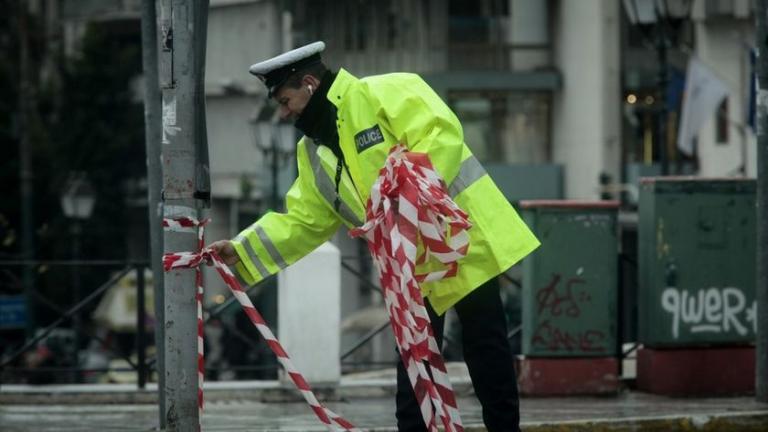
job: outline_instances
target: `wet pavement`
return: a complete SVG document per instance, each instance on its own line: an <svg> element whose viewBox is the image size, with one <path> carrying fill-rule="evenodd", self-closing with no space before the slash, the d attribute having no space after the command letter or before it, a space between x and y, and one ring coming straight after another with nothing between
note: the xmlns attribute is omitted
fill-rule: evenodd
<svg viewBox="0 0 768 432"><path fill-rule="evenodd" d="M753 396L705 398L672 398L625 390L616 396L524 398L520 401L523 432L574 431L697 431L768 431L768 404L758 403ZM0 386L0 432L25 432L158 431L158 416L155 393L151 388L140 392L130 385L52 386ZM296 399L295 393L279 382L239 382L235 383L211 383L206 388L206 405L202 421L204 431L326 431L305 403ZM363 430L373 432L394 431L394 380L385 376L377 379L343 380L328 407L349 420ZM472 394L468 380L460 374L454 379L461 412L467 431L484 431L480 406Z"/></svg>
<svg viewBox="0 0 768 432"><path fill-rule="evenodd" d="M732 422L741 419L749 419L749 430L768 430L768 405L759 403L750 397L689 399L674 399L638 393L624 393L616 397L522 398L521 405L523 430L581 430L586 425L601 425L600 430L622 430L633 424L633 430L642 430L641 425L668 421L702 427L718 419L727 419ZM104 403L89 405L0 405L0 430L7 432L37 431L44 432L128 431L157 431L158 408L152 404L114 404ZM296 402L263 402L244 400L216 400L208 403L203 416L203 431L321 431L325 430L305 404ZM350 420L362 429L370 431L394 431L394 404L391 398L367 398L326 404L329 408ZM480 408L474 399L463 397L459 401L464 423L471 430L483 430ZM693 427L685 430L697 430Z"/></svg>

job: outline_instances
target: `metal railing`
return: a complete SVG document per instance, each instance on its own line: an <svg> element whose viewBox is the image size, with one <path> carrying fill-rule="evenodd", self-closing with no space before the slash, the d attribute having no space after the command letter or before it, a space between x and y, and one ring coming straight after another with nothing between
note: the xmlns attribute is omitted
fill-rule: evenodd
<svg viewBox="0 0 768 432"><path fill-rule="evenodd" d="M75 266L80 265L117 267L121 269L101 285L68 309L63 308L34 289L28 291L39 304L58 314L57 318L8 354L0 358L0 384L6 381L6 373L32 374L36 373L73 374L79 375L89 372L118 372L135 371L137 388L144 389L152 373L156 371L156 357L146 355L147 342L153 337L146 332L147 312L144 307L136 307L135 361L131 356L110 347L110 343L92 330L88 330L88 336L97 341L117 358L123 360L129 367L83 368L76 363L70 366L23 367L14 364L20 357L34 348L55 330L70 322L74 316L99 299L122 278L132 271L136 272L136 293L137 305L144 305L145 282L144 269L148 267L146 262L93 260L85 261L0 261L0 266ZM258 336L250 335L231 321L219 319L238 300L230 294L222 303L204 309L205 323L209 324L213 320L219 320L234 338L252 351L263 351L264 347ZM350 357L388 328L390 323L386 320L367 331L361 336L343 348L339 360L343 366L357 370L392 365L392 362L383 362L377 359L351 361ZM207 372L214 375L228 370L235 373L273 371L279 367L275 364L228 364L224 366L213 364L207 366ZM366 273L357 269L350 261L361 259L357 256L342 257L341 268L366 289L380 294L379 286L372 282ZM266 285L273 284L276 277L272 276L247 289L246 294L253 298L258 297ZM516 322L511 324L506 338L511 339L522 333L522 323ZM500 277L518 290L522 288L520 281L503 272ZM443 349L458 342L445 332ZM619 358L629 356L636 346L624 352L620 347L615 355Z"/></svg>
<svg viewBox="0 0 768 432"><path fill-rule="evenodd" d="M35 331L35 335L0 357L0 384L8 381L8 375L23 374L28 377L37 374L52 374L58 377L65 375L75 377L70 381L81 382L83 374L135 371L137 387L141 390L145 388L152 372L156 372L157 356L147 356L145 348L153 343L153 335L146 331L147 311L145 307L145 292L146 284L144 271L148 266L148 262L137 262L113 260L100 260L12 261L0 261L0 266L47 266L102 266L123 267L106 281L82 299L77 299L77 303L66 309L46 297L33 287L28 288L26 292L33 297L38 304L57 314L57 318L47 325ZM16 365L22 356L36 349L38 344L46 340L54 331L67 325L71 326L75 316L98 301L124 277L133 271L136 271L136 326L134 351L136 359L111 346L110 342L87 326L82 327L87 337L96 341L116 359L123 360L129 367L81 367L77 359L80 346L71 346L75 360L68 365L44 366L30 366ZM231 322L222 321L227 330L238 340L254 351L260 349L259 343L246 334ZM276 365L229 365L225 367L208 367L206 372L215 373L226 370L235 371L268 371L276 369ZM231 296L222 303L204 310L206 324L220 317L237 300ZM275 277L269 277L245 291L250 296L257 296L264 285L273 281Z"/></svg>
<svg viewBox="0 0 768 432"><path fill-rule="evenodd" d="M36 301L59 315L54 321L36 332L34 336L26 340L22 345L0 359L0 383L4 382L6 373L26 373L61 372L75 375L74 381L80 382L84 372L100 372L118 369L114 368L82 368L78 366L79 347L77 343L73 346L74 356L73 366L53 367L24 367L10 366L23 355L33 349L53 332L67 322L73 320L83 309L102 297L105 292L111 288L121 279L132 271L136 271L137 307L136 342L137 358L135 362L128 356L111 347L109 343L91 330L89 336L101 343L103 347L125 361L137 375L137 384L140 389L145 388L149 371L145 353L147 337L146 326L146 310L143 306L145 302L145 285L144 270L147 266L146 262L111 260L58 260L44 261L20 260L18 261L1 261L0 266L99 266L123 267L105 282L82 299L76 299L76 303L68 309L64 309L48 299L33 287L26 287L26 293L34 297ZM75 334L75 341L79 341L79 334Z"/></svg>

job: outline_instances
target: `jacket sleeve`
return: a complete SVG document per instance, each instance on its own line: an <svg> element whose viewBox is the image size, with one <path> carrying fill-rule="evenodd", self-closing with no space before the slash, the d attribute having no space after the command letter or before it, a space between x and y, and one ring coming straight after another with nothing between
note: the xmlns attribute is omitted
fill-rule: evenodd
<svg viewBox="0 0 768 432"><path fill-rule="evenodd" d="M411 74L395 74L396 78L383 79L371 81L368 85L369 102L377 107L380 124L412 151L428 154L434 167L446 182L450 183L458 173L461 161L468 156L463 154L464 148L463 132L458 118L428 84L417 75Z"/></svg>
<svg viewBox="0 0 768 432"><path fill-rule="evenodd" d="M297 150L299 175L285 196L286 206L286 213L269 212L239 234L231 241L241 261L233 268L242 281L249 285L253 285L268 276L274 274L308 254L332 236L336 231L341 223L339 219L325 203L316 188L312 171L309 165L305 147L301 141Z"/></svg>

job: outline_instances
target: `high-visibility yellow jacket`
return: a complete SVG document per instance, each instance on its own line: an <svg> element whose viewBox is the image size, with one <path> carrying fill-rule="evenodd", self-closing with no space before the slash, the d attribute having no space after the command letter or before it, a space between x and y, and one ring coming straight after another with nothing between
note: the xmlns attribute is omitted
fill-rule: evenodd
<svg viewBox="0 0 768 432"><path fill-rule="evenodd" d="M358 79L341 68L326 97L336 106L339 143L348 169L343 170L338 189L340 204L335 210L337 158L329 148L304 136L297 145L298 177L286 195L286 213L269 212L241 233L232 241L241 261L234 267L241 281L251 285L295 262L329 239L342 223L349 228L362 225L365 215L365 206L372 186L392 146L403 142L411 151L427 153L436 170L445 180L452 198L468 213L471 224L469 254L459 262L458 276L422 285L422 289L436 311L441 314L478 286L509 268L537 247L538 241L495 185L464 142L462 128L456 116L431 88L416 74L396 73Z"/></svg>

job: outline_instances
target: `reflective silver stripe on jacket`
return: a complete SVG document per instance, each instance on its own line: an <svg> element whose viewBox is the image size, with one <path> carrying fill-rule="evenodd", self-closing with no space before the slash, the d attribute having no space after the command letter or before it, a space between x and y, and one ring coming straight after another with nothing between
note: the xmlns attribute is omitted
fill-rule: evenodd
<svg viewBox="0 0 768 432"><path fill-rule="evenodd" d="M239 242L244 245L244 247L249 258L256 268L262 278L268 277L271 273L268 271L263 263L256 253L251 244L249 239L241 234L237 235L233 241Z"/></svg>
<svg viewBox="0 0 768 432"><path fill-rule="evenodd" d="M277 249L272 241L264 230L262 226L258 226L254 227L257 234L271 258L280 269L283 269L287 267L287 264Z"/></svg>
<svg viewBox="0 0 768 432"><path fill-rule="evenodd" d="M231 272L234 276L235 278L242 287L248 287L250 286L241 276L235 265L231 265L233 266L228 266Z"/></svg>
<svg viewBox="0 0 768 432"><path fill-rule="evenodd" d="M462 162L459 172L449 186L449 193L452 198L454 198L475 182L487 174L484 168L474 156L470 156Z"/></svg>
<svg viewBox="0 0 768 432"><path fill-rule="evenodd" d="M307 150L313 170L315 179L316 186L321 194L329 204L333 205L336 195L334 180L328 174L323 167L319 155L317 154L318 146L309 140L305 140L307 146ZM339 213L342 217L356 226L361 226L363 222L342 199L340 200Z"/></svg>

